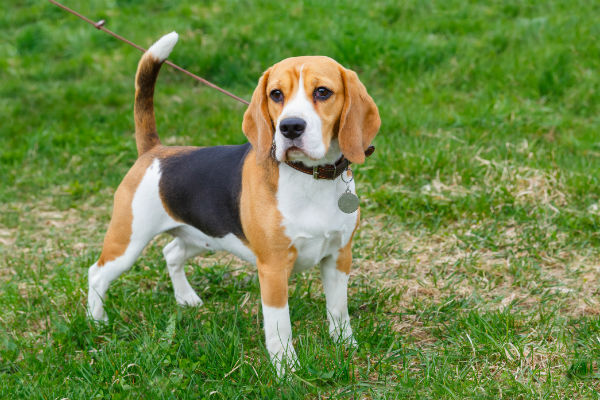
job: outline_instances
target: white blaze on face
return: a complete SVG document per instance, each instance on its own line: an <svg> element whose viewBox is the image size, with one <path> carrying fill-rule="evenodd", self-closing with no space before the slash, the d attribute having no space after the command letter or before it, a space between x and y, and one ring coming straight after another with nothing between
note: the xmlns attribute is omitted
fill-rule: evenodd
<svg viewBox="0 0 600 400"><path fill-rule="evenodd" d="M304 88L302 66L300 71L297 91L284 107L277 121L275 137L276 153L277 160L282 161L284 160L287 150L292 147L297 147L303 151L305 155L295 152L287 155L295 160L302 161L317 160L323 158L327 152L323 142L322 127L322 122ZM306 128L303 134L297 138L292 140L284 137L280 130L280 122L286 118L302 118L306 123Z"/></svg>

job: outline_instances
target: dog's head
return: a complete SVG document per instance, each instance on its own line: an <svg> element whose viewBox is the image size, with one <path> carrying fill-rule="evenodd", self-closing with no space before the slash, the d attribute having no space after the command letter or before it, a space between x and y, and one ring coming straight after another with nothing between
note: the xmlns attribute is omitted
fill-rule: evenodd
<svg viewBox="0 0 600 400"><path fill-rule="evenodd" d="M353 163L363 163L365 157L364 152L378 132L381 123L377 107L354 72L343 67L330 58L321 56L307 56L284 59L264 72L254 92L249 106L245 113L242 126L243 131L255 150L259 161L265 160L270 154L272 143L275 142L276 149L275 156L278 161L301 161L308 165L317 165L323 161L334 162L340 152Z"/></svg>

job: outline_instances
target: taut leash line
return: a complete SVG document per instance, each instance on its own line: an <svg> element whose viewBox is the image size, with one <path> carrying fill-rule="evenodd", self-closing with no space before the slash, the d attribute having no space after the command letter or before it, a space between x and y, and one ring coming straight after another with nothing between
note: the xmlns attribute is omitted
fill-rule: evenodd
<svg viewBox="0 0 600 400"><path fill-rule="evenodd" d="M103 31L121 41L122 41L143 52L147 51L144 48L119 35L104 27L105 20L102 20L95 22L79 13L54 0L47 0L51 3L92 25L99 30ZM201 77L196 75L181 67L167 60L166 64L202 83L248 106L249 102L245 100Z"/></svg>

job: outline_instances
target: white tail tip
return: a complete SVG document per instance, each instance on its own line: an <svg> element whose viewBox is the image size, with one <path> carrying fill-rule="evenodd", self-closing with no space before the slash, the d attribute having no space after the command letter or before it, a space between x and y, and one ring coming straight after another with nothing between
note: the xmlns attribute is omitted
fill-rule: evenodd
<svg viewBox="0 0 600 400"><path fill-rule="evenodd" d="M177 42L178 38L178 34L174 31L170 33L163 36L150 47L147 52L153 55L159 62L163 62L169 55Z"/></svg>

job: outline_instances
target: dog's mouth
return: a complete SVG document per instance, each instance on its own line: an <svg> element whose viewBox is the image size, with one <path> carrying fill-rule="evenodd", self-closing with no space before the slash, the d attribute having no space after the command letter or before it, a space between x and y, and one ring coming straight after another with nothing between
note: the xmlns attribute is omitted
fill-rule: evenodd
<svg viewBox="0 0 600 400"><path fill-rule="evenodd" d="M303 149L297 146L290 146L285 152L284 156L285 160L283 161L299 161L306 160L307 158L311 160L318 160L312 156Z"/></svg>

